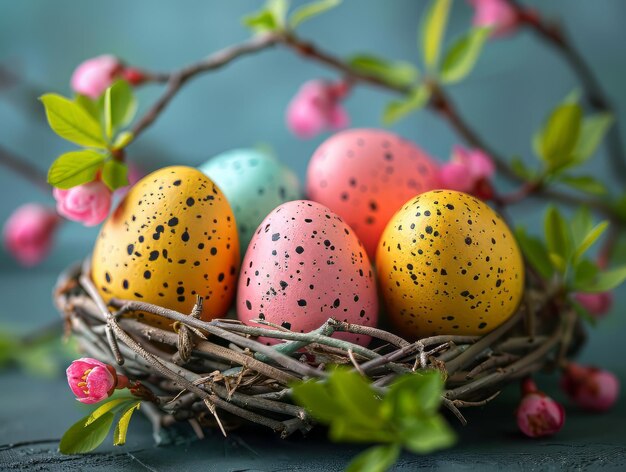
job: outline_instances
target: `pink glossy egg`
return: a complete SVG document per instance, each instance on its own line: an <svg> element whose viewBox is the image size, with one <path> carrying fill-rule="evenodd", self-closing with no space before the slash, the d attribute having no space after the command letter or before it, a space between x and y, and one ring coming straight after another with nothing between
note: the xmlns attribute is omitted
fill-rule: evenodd
<svg viewBox="0 0 626 472"><path fill-rule="evenodd" d="M323 204L343 218L354 230L372 259L382 232L393 215L406 201L418 194L440 187L437 163L414 144L389 131L374 129L351 129L337 133L321 144L314 154L309 164L307 174L307 196L312 200Z"/></svg>
<svg viewBox="0 0 626 472"><path fill-rule="evenodd" d="M317 329L329 318L375 327L378 316L378 304L375 280L368 255L352 229L338 216L321 204L303 200L284 203L270 213L255 232L244 258L240 275L237 297L237 310L239 319L248 325L254 325L253 319L263 319L296 332L307 332ZM366 346L371 339L367 336L336 332L333 336ZM262 342L270 344L278 341L263 337Z"/></svg>

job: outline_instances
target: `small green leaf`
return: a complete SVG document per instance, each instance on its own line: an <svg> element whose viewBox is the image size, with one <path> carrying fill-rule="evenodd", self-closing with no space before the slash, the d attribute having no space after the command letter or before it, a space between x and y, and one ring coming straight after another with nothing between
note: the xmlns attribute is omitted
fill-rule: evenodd
<svg viewBox="0 0 626 472"><path fill-rule="evenodd" d="M404 100L394 101L389 103L383 113L382 121L387 127L409 114L423 107L427 104L431 94L430 88L426 84L421 84L413 89Z"/></svg>
<svg viewBox="0 0 626 472"><path fill-rule="evenodd" d="M591 261L586 259L578 261L574 268L574 273L573 284L575 288L583 288L587 286L592 283L596 278L599 272L599 269L596 264Z"/></svg>
<svg viewBox="0 0 626 472"><path fill-rule="evenodd" d="M535 179L535 171L526 166L523 160L518 156L514 156L511 162L511 167L515 174L525 180L529 181Z"/></svg>
<svg viewBox="0 0 626 472"><path fill-rule="evenodd" d="M620 285L626 278L626 266L622 266L614 269L603 272L598 274L594 282L585 287L580 287L580 291L593 293L609 291Z"/></svg>
<svg viewBox="0 0 626 472"><path fill-rule="evenodd" d="M108 90L110 90L111 120L112 126L114 130L127 125L131 122L134 117L137 110L137 101L133 93L132 87L125 80L119 80L112 85Z"/></svg>
<svg viewBox="0 0 626 472"><path fill-rule="evenodd" d="M127 176L128 172L128 167L124 163L111 159L106 162L102 170L102 180L109 189L113 191L119 188L129 185L129 181Z"/></svg>
<svg viewBox="0 0 626 472"><path fill-rule="evenodd" d="M295 9L291 15L289 21L289 25L291 29L297 28L300 24L313 18L329 10L338 6L342 0L319 0L301 6Z"/></svg>
<svg viewBox="0 0 626 472"><path fill-rule="evenodd" d="M369 382L357 372L344 369L336 369L327 381L331 394L335 399L336 403L340 405L345 415L349 416L352 423L377 428L379 424L378 418L382 403L371 388Z"/></svg>
<svg viewBox="0 0 626 472"><path fill-rule="evenodd" d="M402 376L391 385L388 392L385 396L383 402L383 410L386 417L391 417L398 421L410 417L418 417L426 415L432 415L436 413L440 405L444 382L441 373L435 370L426 371L426 372Z"/></svg>
<svg viewBox="0 0 626 472"><path fill-rule="evenodd" d="M128 429L131 418L135 410L139 410L141 403L140 401L136 401L128 406L124 411L121 416L119 421L114 431L114 445L119 446L125 444Z"/></svg>
<svg viewBox="0 0 626 472"><path fill-rule="evenodd" d="M607 221L603 221L594 227L591 231L587 233L582 241L578 246L574 254L574 259L576 260L580 258L596 241L604 232L608 228L609 222Z"/></svg>
<svg viewBox="0 0 626 472"><path fill-rule="evenodd" d="M392 62L382 58L366 54L352 56L348 61L350 65L355 71L376 77L396 86L408 86L415 82L418 76L418 71L412 64L402 61L398 61Z"/></svg>
<svg viewBox="0 0 626 472"><path fill-rule="evenodd" d="M574 244L577 248L581 244L585 237L593 228L593 220L592 215L588 206L583 205L578 207L571 219L570 226L571 226Z"/></svg>
<svg viewBox="0 0 626 472"><path fill-rule="evenodd" d="M41 98L45 108L48 122L53 131L61 137L69 141L79 145L88 147L105 148L106 144L99 124L90 113L86 111L83 107L75 102L56 94L45 94Z"/></svg>
<svg viewBox="0 0 626 472"><path fill-rule="evenodd" d="M130 403L137 401L133 398L129 397L120 397L118 398L114 398L101 405L97 408L89 415L86 418L85 424L87 425L99 418L101 416L108 412L115 413L119 409Z"/></svg>
<svg viewBox="0 0 626 472"><path fill-rule="evenodd" d="M551 279L554 272L553 266L550 262L547 249L543 243L539 238L533 237L527 234L522 227L516 229L515 234L518 242L527 260L544 279Z"/></svg>
<svg viewBox="0 0 626 472"><path fill-rule="evenodd" d="M565 104L578 104L580 101L582 94L580 88L573 88L563 100L562 103Z"/></svg>
<svg viewBox="0 0 626 472"><path fill-rule="evenodd" d="M104 130L106 138L110 141L112 137L113 131L112 115L111 94L111 86L105 90L104 97Z"/></svg>
<svg viewBox="0 0 626 472"><path fill-rule="evenodd" d="M412 428L405 431L403 444L406 449L416 454L427 454L442 449L450 447L455 443L456 437L453 431L441 415L434 415L415 422Z"/></svg>
<svg viewBox="0 0 626 472"><path fill-rule="evenodd" d="M99 446L107 436L113 423L114 417L113 413L109 412L103 414L91 422L86 423L90 416L85 417L70 427L63 436L60 442L59 447L60 452L64 454L78 454L90 452Z"/></svg>
<svg viewBox="0 0 626 472"><path fill-rule="evenodd" d="M558 264L562 273L572 254L572 250L573 240L569 226L565 220L556 208L552 206L547 209L544 223L545 235L547 245L551 260L555 262L559 259L563 261Z"/></svg>
<svg viewBox="0 0 626 472"><path fill-rule="evenodd" d="M359 454L350 462L346 468L346 472L386 472L396 461L400 452L400 447L396 444L391 444L372 447Z"/></svg>
<svg viewBox="0 0 626 472"><path fill-rule="evenodd" d="M548 165L549 170L554 171L559 169L567 165L572 161L574 148L578 140L582 119L582 110L580 106L576 104L561 104L552 113L542 131L539 140L539 155Z"/></svg>
<svg viewBox="0 0 626 472"><path fill-rule="evenodd" d="M421 25L421 46L424 62L428 68L432 71L436 70L437 64L439 57L451 5L451 0L432 0L427 12L425 14L424 19Z"/></svg>
<svg viewBox="0 0 626 472"><path fill-rule="evenodd" d="M284 29L286 21L286 16L289 5L288 0L268 0L262 10L243 18L243 23L257 33L264 33Z"/></svg>
<svg viewBox="0 0 626 472"><path fill-rule="evenodd" d="M478 59L484 44L488 38L491 30L490 28L474 28L457 40L448 50L443 61L440 73L443 83L454 83L460 81L470 73Z"/></svg>
<svg viewBox="0 0 626 472"><path fill-rule="evenodd" d="M558 178L559 181L571 187L586 193L594 195L603 195L607 193L607 190L604 184L600 181L590 176L578 176L560 175Z"/></svg>
<svg viewBox="0 0 626 472"><path fill-rule="evenodd" d="M68 189L86 183L90 182L94 179L97 172L102 168L106 158L104 155L92 150L84 150L65 153L57 158L50 167L48 174L48 183L53 186L62 189Z"/></svg>
<svg viewBox="0 0 626 472"><path fill-rule="evenodd" d="M118 150L122 149L129 145L134 139L134 134L129 131L124 131L119 134L116 138L113 144L113 149Z"/></svg>
<svg viewBox="0 0 626 472"><path fill-rule="evenodd" d="M587 160L594 154L610 128L614 121L613 115L607 112L603 112L591 116L584 119L580 130L580 134L574 152L574 158L576 163L581 163Z"/></svg>
<svg viewBox="0 0 626 472"><path fill-rule="evenodd" d="M94 118L96 122L100 122L101 112L99 105L97 100L93 100L85 95L77 94L74 99L74 102L80 106L86 111Z"/></svg>
<svg viewBox="0 0 626 472"><path fill-rule="evenodd" d="M579 303L574 300L570 299L570 303L572 307L579 317L580 317L593 326L597 326L597 321L595 317L586 309Z"/></svg>
<svg viewBox="0 0 626 472"><path fill-rule="evenodd" d="M309 380L292 386L292 395L295 402L305 408L312 416L318 420L328 424L334 419L341 416L343 413L342 409L336 404L336 399L332 397L326 387L320 383L314 380Z"/></svg>

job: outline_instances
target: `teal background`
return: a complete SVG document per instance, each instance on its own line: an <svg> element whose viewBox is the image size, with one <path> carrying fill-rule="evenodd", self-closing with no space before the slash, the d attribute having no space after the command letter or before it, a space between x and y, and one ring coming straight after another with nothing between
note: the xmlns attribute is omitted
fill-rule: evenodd
<svg viewBox="0 0 626 472"><path fill-rule="evenodd" d="M48 130L37 95L47 90L69 95L69 78L75 66L86 58L105 53L117 54L131 64L153 70L172 70L249 36L238 19L259 7L260 1L188 0L184 2L126 1L0 0L0 65L15 72L23 81L14 87L0 89L0 142L44 171L54 158L72 147ZM129 150L129 157L148 170L174 163L197 165L216 154L234 148L266 143L303 178L307 160L326 135L304 142L291 135L284 125L285 106L301 84L312 77L335 78L333 72L295 56L292 52L277 48L239 61L219 71L193 80L177 97L155 124ZM529 139L552 107L578 84L563 58L527 31L508 39L490 42L471 77L449 90L464 117L504 155L520 155L530 163L533 159ZM516 435L511 413L517 401L513 393L486 412L486 421L473 413L475 424L464 433L462 448L423 460L422 466L464 466L476 462L488 468L519 467L523 457L541 457L547 467L573 466L578 457L583 465L624 464L624 402L609 416L590 418L574 410L562 434L548 441L528 442ZM426 2L413 0L347 0L339 8L302 26L301 35L340 55L366 51L393 58L419 62L415 29ZM621 134L626 136L626 86L626 62L624 58L626 3L619 0L532 1L545 15L560 18L618 108ZM36 269L21 269L4 251L0 251L0 325L9 325L23 331L49 323L58 317L50 300L53 283L60 270L89 252L97 231L70 222L61 229L53 255ZM13 371L0 377L0 444L32 439L57 438L81 414L60 379L42 380ZM626 325L623 309L626 292L619 289L613 314L598 325L580 359L612 368L626 381L624 332ZM429 112L419 112L391 128L443 161L459 140L447 124ZM309 463L309 467L336 469L357 449L351 446L331 447L320 441L306 453L302 442L295 444L292 455L279 445L261 444L261 448L279 451L282 465ZM365 86L357 88L346 103L354 127L379 126L381 109L393 97L386 92ZM52 198L0 166L0 223L5 220L16 206L33 200L52 203ZM514 209L515 220L537 229L543 207L532 201ZM466 2L456 0L448 38L468 28L471 11ZM607 180L615 193L621 190L608 169L603 148L585 170ZM142 111L158 97L162 87L150 84L138 91ZM151 449L147 425L138 421L132 427L146 434L128 447ZM161 457L150 465L158 470L172 466L172 455L147 453L144 458ZM229 468L250 460L241 450L223 455ZM0 445L0 463L26 464L24 457L15 458ZM118 451L112 464L138 468L139 464ZM200 461L204 446L194 445L191 455L179 461ZM225 447L215 437L204 452ZM271 456L256 456L271 464ZM417 459L408 457L406 468ZM266 470L259 461L253 466Z"/></svg>

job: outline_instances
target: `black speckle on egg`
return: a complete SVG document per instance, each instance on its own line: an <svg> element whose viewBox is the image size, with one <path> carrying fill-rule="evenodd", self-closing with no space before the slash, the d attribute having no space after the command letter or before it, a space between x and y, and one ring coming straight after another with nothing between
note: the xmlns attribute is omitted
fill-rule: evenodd
<svg viewBox="0 0 626 472"><path fill-rule="evenodd" d="M179 221L177 217L173 217L167 222L168 226L173 227L175 227L178 223Z"/></svg>
<svg viewBox="0 0 626 472"><path fill-rule="evenodd" d="M145 272L144 270L143 277L146 279L150 279L152 275L151 271L147 270Z"/></svg>
<svg viewBox="0 0 626 472"><path fill-rule="evenodd" d="M306 300L302 299L299 299L297 302L297 304L301 307L305 307L307 304Z"/></svg>

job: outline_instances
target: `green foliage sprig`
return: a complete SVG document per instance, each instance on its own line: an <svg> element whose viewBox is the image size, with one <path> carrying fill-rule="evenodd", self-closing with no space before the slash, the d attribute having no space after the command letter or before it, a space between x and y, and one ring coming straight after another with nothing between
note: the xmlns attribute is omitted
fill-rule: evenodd
<svg viewBox="0 0 626 472"><path fill-rule="evenodd" d="M135 398L129 397L120 397L109 400L70 427L63 436L59 445L60 452L64 454L78 454L90 452L97 448L107 437L114 422L116 413L121 413L114 431L114 445L119 446L125 444L128 429L133 413L140 408L141 402Z"/></svg>
<svg viewBox="0 0 626 472"><path fill-rule="evenodd" d="M356 371L337 367L325 381L306 381L293 386L293 399L302 406L318 421L329 426L329 438L336 442L378 443L356 457L347 468L347 471L384 471L393 465L402 449L418 454L424 454L448 447L455 443L455 434L439 412L444 381L440 372L435 370L403 375L386 390L378 389Z"/></svg>
<svg viewBox="0 0 626 472"><path fill-rule="evenodd" d="M116 157L133 139L132 132L121 130L130 123L134 117L137 109L137 103L131 87L126 81L120 80L109 87L99 99L95 100L79 94L72 100L56 94L46 94L41 97L51 129L59 136L83 148L65 153L58 157L51 166L48 173L48 183L56 188L67 189L90 182L99 175L103 182L112 190L128 185L127 166Z"/></svg>

